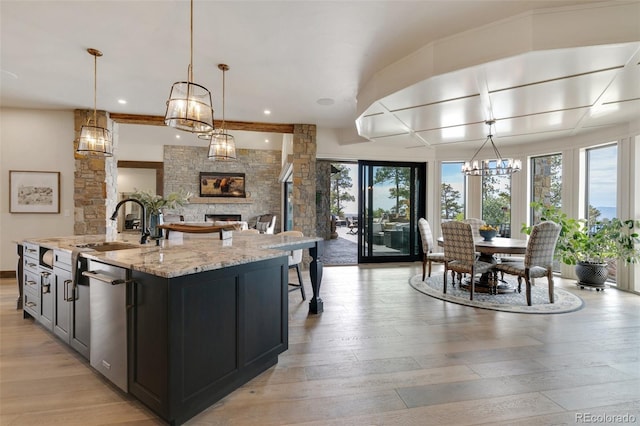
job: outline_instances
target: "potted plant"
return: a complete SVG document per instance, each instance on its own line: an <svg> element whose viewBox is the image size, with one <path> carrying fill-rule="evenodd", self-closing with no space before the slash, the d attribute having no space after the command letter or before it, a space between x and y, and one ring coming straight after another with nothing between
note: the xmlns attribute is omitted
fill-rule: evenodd
<svg viewBox="0 0 640 426"><path fill-rule="evenodd" d="M621 260L627 263L635 263L640 261L640 237L637 231L640 227L640 221L630 219L624 220L616 218L588 223L583 219L576 219L570 218L557 207L534 202L531 206L541 220L549 220L557 223L562 227L556 247L555 254L556 259L568 265L575 265L578 279L578 285L594 287L598 290L605 287L605 282L609 274L609 263L614 260ZM528 235L531 231L531 226L523 225L522 231Z"/></svg>
<svg viewBox="0 0 640 426"><path fill-rule="evenodd" d="M187 191L172 192L165 197L156 194L150 191L137 190L129 196L138 200L145 206L146 214L146 219L152 238L158 238L162 236L161 230L156 227L162 223L162 209L174 209L187 204L189 199L193 194Z"/></svg>

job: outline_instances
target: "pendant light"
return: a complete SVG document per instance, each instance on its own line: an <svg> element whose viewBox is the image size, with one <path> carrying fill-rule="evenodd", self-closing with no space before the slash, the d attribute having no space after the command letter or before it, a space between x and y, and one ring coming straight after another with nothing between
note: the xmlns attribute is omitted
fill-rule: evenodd
<svg viewBox="0 0 640 426"><path fill-rule="evenodd" d="M495 124L495 120L488 120L484 122L489 126L489 133L485 141L475 153L470 161L465 162L462 168L462 173L469 176L494 176L509 175L521 171L521 161L510 158L502 158L492 139L491 126ZM490 140L494 153L494 158L482 160L476 160L476 156Z"/></svg>
<svg viewBox="0 0 640 426"><path fill-rule="evenodd" d="M113 144L111 132L105 128L98 126L97 117L97 58L103 55L101 51L89 47L88 53L94 56L94 104L93 121L89 118L86 125L82 125L78 147L76 152L80 154L99 155L110 157L113 155Z"/></svg>
<svg viewBox="0 0 640 426"><path fill-rule="evenodd" d="M225 64L219 64L218 67L223 73L222 107L222 124L220 128L215 130L211 135L211 140L209 146L208 158L215 161L221 160L225 161L236 160L236 154L235 141L233 136L226 133L225 128L225 73L229 70L229 66Z"/></svg>
<svg viewBox="0 0 640 426"><path fill-rule="evenodd" d="M213 113L211 95L209 91L204 87L198 84L193 83L193 0L191 0L191 10L190 43L191 47L190 54L190 63L188 69L188 81L175 82L172 87L167 105L165 117L165 124L176 129L187 131L198 134L211 132L214 128L213 121Z"/></svg>

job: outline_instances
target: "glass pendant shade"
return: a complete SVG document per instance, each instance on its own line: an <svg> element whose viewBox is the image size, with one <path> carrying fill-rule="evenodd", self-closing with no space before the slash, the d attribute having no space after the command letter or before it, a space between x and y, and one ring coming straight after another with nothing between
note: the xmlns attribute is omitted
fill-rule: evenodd
<svg viewBox="0 0 640 426"><path fill-rule="evenodd" d="M208 158L212 160L237 160L236 154L235 141L233 136L225 133L222 129L214 132L211 137L211 140L209 145Z"/></svg>
<svg viewBox="0 0 640 426"><path fill-rule="evenodd" d="M93 119L88 119L86 124L82 126L78 147L76 151L79 154L104 156L109 157L113 156L113 142L111 133L108 129L98 126L97 117L97 58L102 56L102 52L96 49L90 48L86 51L94 57L94 104Z"/></svg>
<svg viewBox="0 0 640 426"><path fill-rule="evenodd" d="M213 112L211 94L206 88L198 84L187 82L177 82L173 84L167 106L165 117L165 124L169 126L177 129L199 134L211 132L214 128L213 123Z"/></svg>
<svg viewBox="0 0 640 426"><path fill-rule="evenodd" d="M113 145L111 132L105 128L94 126L88 125L82 126L77 152L81 154L92 154L108 156L109 157L113 155Z"/></svg>

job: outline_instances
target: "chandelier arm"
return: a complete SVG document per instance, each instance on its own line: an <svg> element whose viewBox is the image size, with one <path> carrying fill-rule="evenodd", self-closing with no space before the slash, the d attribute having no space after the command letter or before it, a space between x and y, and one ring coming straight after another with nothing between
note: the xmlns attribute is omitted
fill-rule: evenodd
<svg viewBox="0 0 640 426"><path fill-rule="evenodd" d="M496 154L497 158L497 160L502 160L502 157L500 153L495 145L493 140L491 136L490 136L492 147L493 145L494 153Z"/></svg>
<svg viewBox="0 0 640 426"><path fill-rule="evenodd" d="M487 138L480 147L474 154L469 162L470 163L472 163L476 158L476 157L478 154L484 147L489 140L489 138Z"/></svg>

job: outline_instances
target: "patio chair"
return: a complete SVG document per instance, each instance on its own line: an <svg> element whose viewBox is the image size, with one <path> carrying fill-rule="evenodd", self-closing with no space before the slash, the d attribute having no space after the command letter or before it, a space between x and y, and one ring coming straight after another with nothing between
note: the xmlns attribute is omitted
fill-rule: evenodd
<svg viewBox="0 0 640 426"><path fill-rule="evenodd" d="M521 286L522 278L524 278L526 285L526 299L528 307L532 305L531 296L531 287L533 278L547 277L549 299L550 303L554 303L554 285L552 267L555 248L561 230L561 226L551 221L545 221L533 226L531 232L527 245L527 248L523 262L515 262L501 263L496 265L496 269L502 272L513 275L518 276L518 292L521 292Z"/></svg>
<svg viewBox="0 0 640 426"><path fill-rule="evenodd" d="M467 273L470 274L470 300L473 300L475 288L475 275L491 271L495 265L491 263L484 262L477 260L473 233L471 224L455 221L441 223L443 238L445 264L443 287L443 293L446 294L447 286L447 272L450 270L459 274Z"/></svg>
<svg viewBox="0 0 640 426"><path fill-rule="evenodd" d="M428 276L431 277L432 266L432 262L444 263L444 253L441 252L433 253L434 244L432 232L428 221L424 218L419 218L418 224L422 246L423 255L422 266L422 280L425 281L425 271L427 263L428 265Z"/></svg>
<svg viewBox="0 0 640 426"><path fill-rule="evenodd" d="M349 228L348 234L355 235L358 233L358 221L355 219L351 217L347 217L348 228Z"/></svg>

